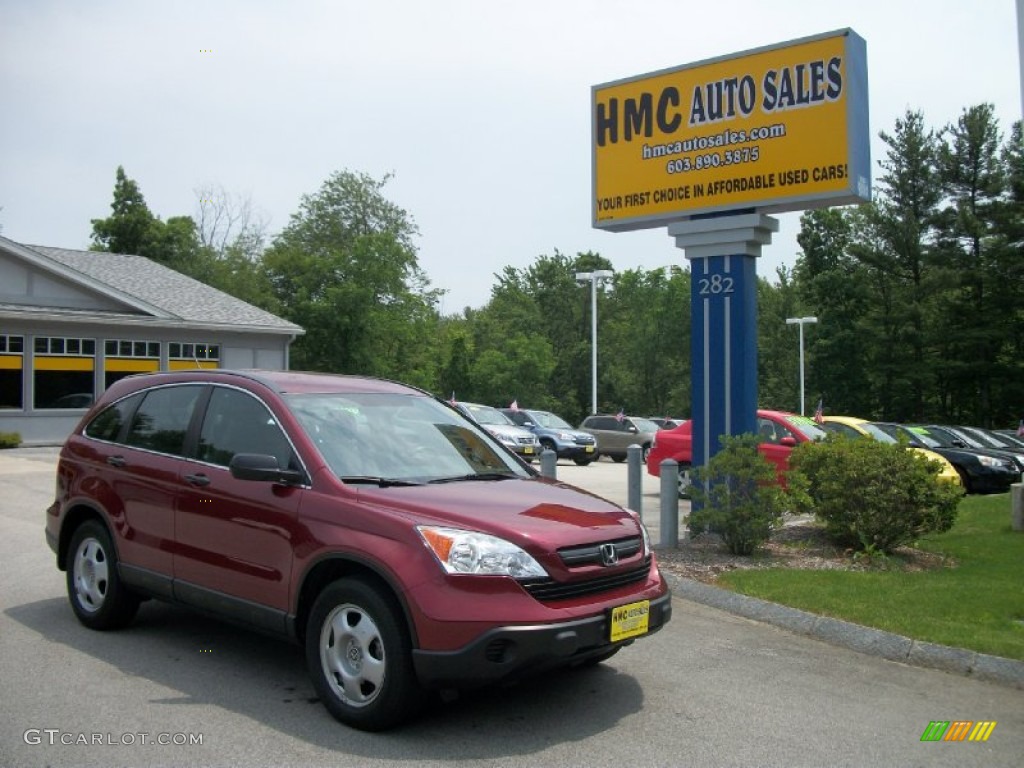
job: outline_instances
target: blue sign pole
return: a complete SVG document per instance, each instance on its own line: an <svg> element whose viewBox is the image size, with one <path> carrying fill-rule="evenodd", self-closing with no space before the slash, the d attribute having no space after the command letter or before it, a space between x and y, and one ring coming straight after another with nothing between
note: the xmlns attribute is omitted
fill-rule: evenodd
<svg viewBox="0 0 1024 768"><path fill-rule="evenodd" d="M691 373L692 465L696 468L704 465L720 448L720 436L757 432L757 291L756 259L760 254L761 246L770 242L772 232L778 231L778 221L759 213L742 213L710 218L692 219L670 225L669 231L691 262Z"/></svg>

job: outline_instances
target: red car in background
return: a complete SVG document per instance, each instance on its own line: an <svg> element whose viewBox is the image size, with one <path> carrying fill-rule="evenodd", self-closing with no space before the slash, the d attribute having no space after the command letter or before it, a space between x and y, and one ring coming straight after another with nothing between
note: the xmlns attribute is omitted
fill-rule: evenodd
<svg viewBox="0 0 1024 768"><path fill-rule="evenodd" d="M759 451L775 465L778 479L781 485L785 486L785 473L788 469L789 455L798 443L822 439L828 434L810 418L787 412L758 409L757 414L759 445ZM647 459L647 472L659 478L661 461L672 459L679 463L679 492L681 496L688 496L691 482L692 456L692 422L688 420L679 427L657 432Z"/></svg>

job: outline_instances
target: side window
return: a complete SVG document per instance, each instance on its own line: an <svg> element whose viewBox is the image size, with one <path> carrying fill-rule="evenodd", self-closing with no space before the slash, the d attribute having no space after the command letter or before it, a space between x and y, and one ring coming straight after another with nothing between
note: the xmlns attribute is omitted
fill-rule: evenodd
<svg viewBox="0 0 1024 768"><path fill-rule="evenodd" d="M125 441L127 445L173 455L181 455L186 434L198 397L202 390L201 385L164 387L148 391L133 418Z"/></svg>
<svg viewBox="0 0 1024 768"><path fill-rule="evenodd" d="M196 459L202 461L227 467L235 453L256 453L276 456L280 467L298 469L299 465L289 443L276 419L264 404L255 397L235 389L216 387L213 391L203 420Z"/></svg>
<svg viewBox="0 0 1024 768"><path fill-rule="evenodd" d="M758 418L758 426L759 442L764 443L773 443L777 442L776 431L776 426L774 422L765 418Z"/></svg>
<svg viewBox="0 0 1024 768"><path fill-rule="evenodd" d="M84 433L87 437L110 442L116 442L121 432L122 428L127 422L143 397L143 393L137 393L107 407L94 417L85 428Z"/></svg>

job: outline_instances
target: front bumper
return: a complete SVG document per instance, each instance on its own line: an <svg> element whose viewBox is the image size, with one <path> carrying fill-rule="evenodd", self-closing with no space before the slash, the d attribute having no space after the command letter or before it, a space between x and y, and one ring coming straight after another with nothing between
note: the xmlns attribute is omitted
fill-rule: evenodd
<svg viewBox="0 0 1024 768"><path fill-rule="evenodd" d="M651 601L647 634L618 643L610 643L610 613L573 621L540 625L497 627L485 633L462 649L447 652L413 650L413 659L417 675L422 685L428 688L469 689L544 671L548 669L580 663L608 652L617 646L628 645L661 629L671 618L671 592Z"/></svg>

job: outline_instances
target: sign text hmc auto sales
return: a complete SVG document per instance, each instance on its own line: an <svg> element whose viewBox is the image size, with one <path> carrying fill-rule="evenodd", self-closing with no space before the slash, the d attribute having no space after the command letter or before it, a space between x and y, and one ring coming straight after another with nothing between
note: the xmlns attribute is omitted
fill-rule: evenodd
<svg viewBox="0 0 1024 768"><path fill-rule="evenodd" d="M767 213L870 200L870 172L866 48L864 40L848 29L592 87L593 177L593 226L616 231L653 227L694 214L752 208Z"/></svg>

